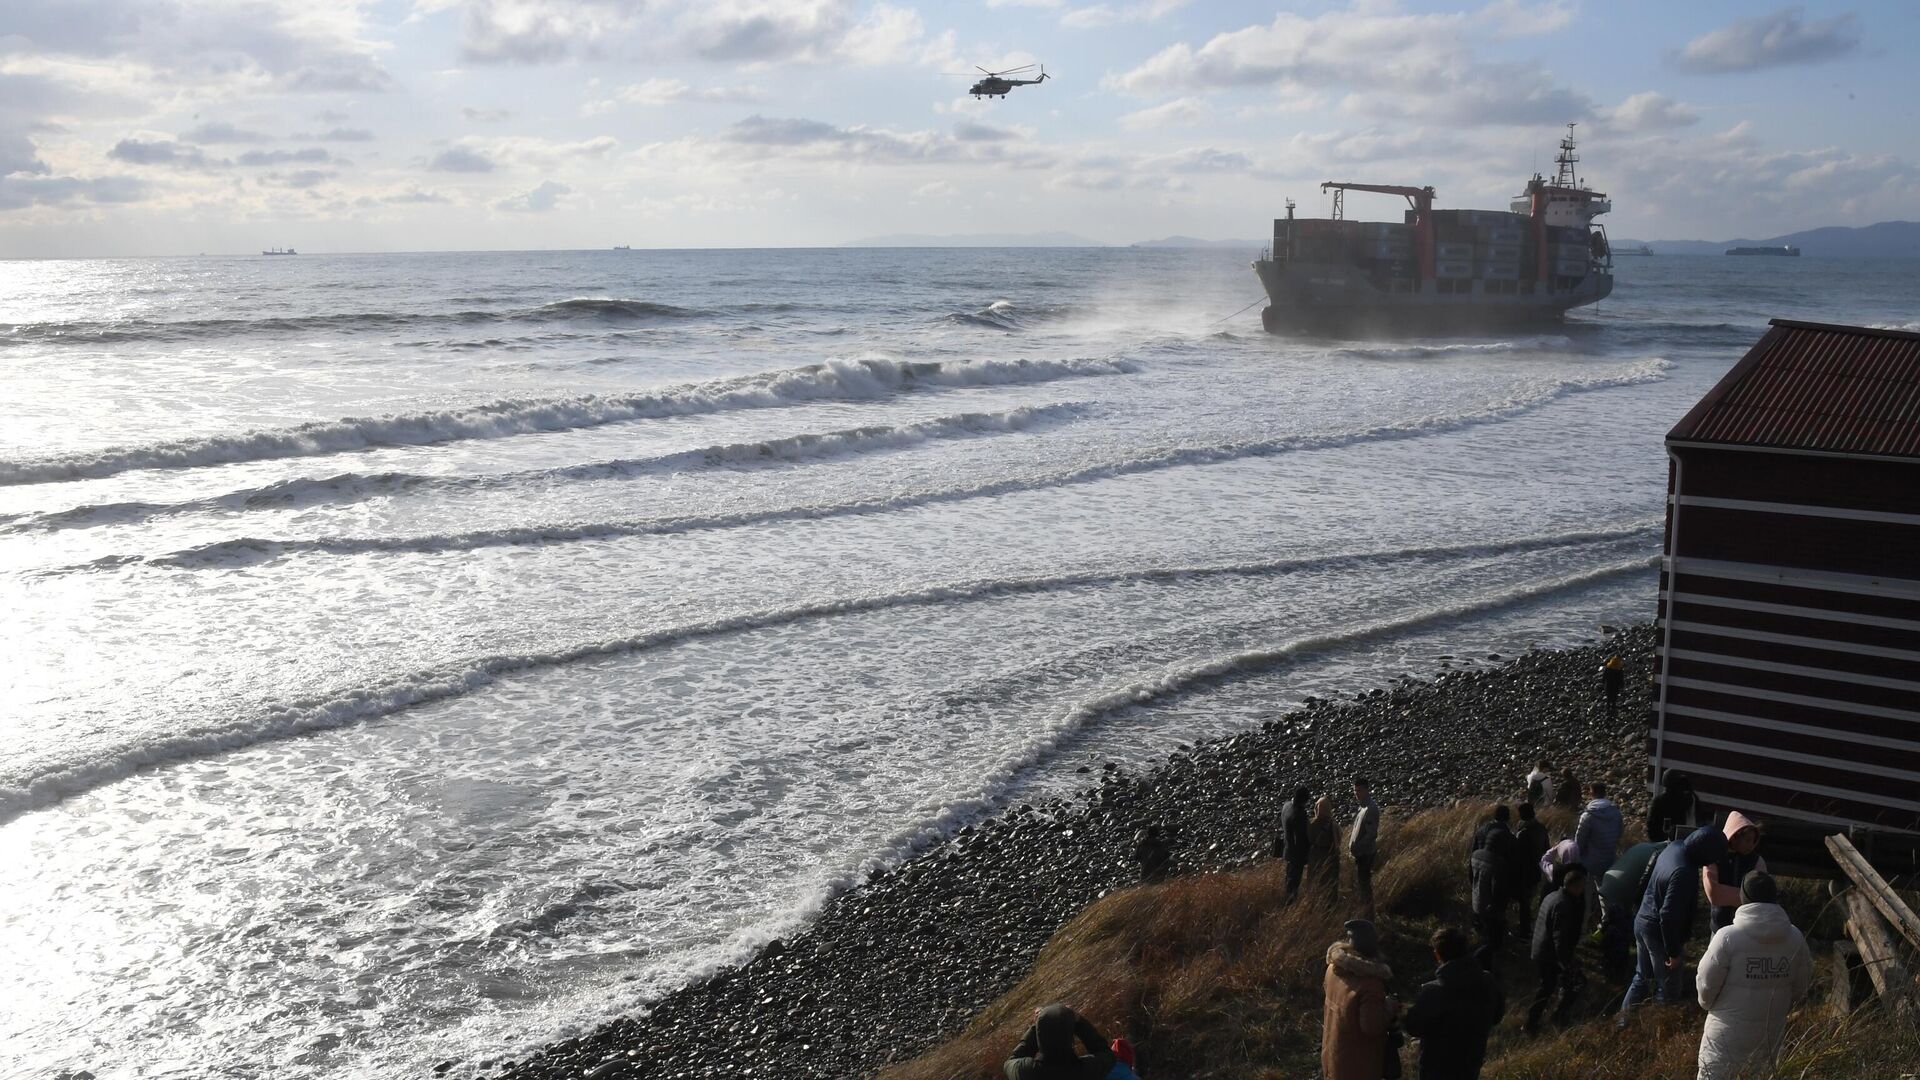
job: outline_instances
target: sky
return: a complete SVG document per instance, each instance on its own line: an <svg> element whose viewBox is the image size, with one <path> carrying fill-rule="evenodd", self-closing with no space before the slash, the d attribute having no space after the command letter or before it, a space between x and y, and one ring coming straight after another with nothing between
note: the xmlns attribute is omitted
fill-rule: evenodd
<svg viewBox="0 0 1920 1080"><path fill-rule="evenodd" d="M1067 231L1112 244L1166 236L1260 238L1290 196L1305 216L1324 213L1323 179L1436 186L1439 206L1503 208L1575 122L1586 182L1613 197L1612 235L1642 239L1760 238L1809 227L1920 218L1920 5L1906 0L1843 4L1525 0L1261 4L1219 0L0 0L0 258L241 252L277 245L344 251L832 245L879 234ZM967 71L1044 63L1050 80L989 101L969 98ZM1398 220L1399 199L1354 195L1350 216Z"/></svg>

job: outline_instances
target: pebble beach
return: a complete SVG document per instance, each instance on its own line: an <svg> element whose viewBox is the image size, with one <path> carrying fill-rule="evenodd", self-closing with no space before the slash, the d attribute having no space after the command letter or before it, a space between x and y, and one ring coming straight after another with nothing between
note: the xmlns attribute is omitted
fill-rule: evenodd
<svg viewBox="0 0 1920 1080"><path fill-rule="evenodd" d="M770 944L751 959L667 995L642 1012L513 1062L442 1062L435 1074L525 1080L589 1077L853 1077L919 1054L963 1029L977 1011L1019 981L1049 938L1093 899L1139 880L1128 858L1132 836L1146 823L1158 823L1170 837L1180 874L1226 869L1267 857L1283 801L1296 785L1334 794L1339 814L1351 815L1350 778L1367 774L1388 815L1476 798L1516 799L1531 761L1543 757L1585 781L1608 779L1631 823L1644 814L1644 721L1655 641L1652 627L1641 625L1580 648L1459 658L1429 679L1406 679L1341 700L1313 699L1249 732L1185 747L1151 770L1087 769L1087 786L1071 798L1015 805L834 898L804 931ZM1597 669L1614 652L1628 661L1627 690L1611 723L1600 700Z"/></svg>

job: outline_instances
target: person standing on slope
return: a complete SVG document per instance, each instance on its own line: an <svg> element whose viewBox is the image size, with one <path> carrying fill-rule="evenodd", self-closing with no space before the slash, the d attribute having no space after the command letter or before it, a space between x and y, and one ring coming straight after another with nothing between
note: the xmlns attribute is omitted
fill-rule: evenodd
<svg viewBox="0 0 1920 1080"><path fill-rule="evenodd" d="M1376 928L1369 920L1352 920L1344 924L1345 935L1329 947L1324 985L1322 1064L1324 1080L1381 1080L1385 1071L1389 1022L1397 1009L1386 991L1393 972L1381 959Z"/></svg>
<svg viewBox="0 0 1920 1080"><path fill-rule="evenodd" d="M1312 884L1326 890L1325 903L1331 906L1337 901L1339 886L1339 873L1338 828L1335 820L1330 796L1323 795L1316 801L1314 815L1309 824L1309 879Z"/></svg>
<svg viewBox="0 0 1920 1080"><path fill-rule="evenodd" d="M1370 781L1363 777L1353 780L1353 793L1357 808L1348 839L1348 851L1355 864L1356 874L1356 889L1365 919L1372 920L1374 913L1372 875L1377 855L1377 843L1380 815L1379 806L1372 800Z"/></svg>
<svg viewBox="0 0 1920 1080"><path fill-rule="evenodd" d="M1585 902L1583 893L1588 886L1584 869L1576 866L1568 868L1560 888L1543 900L1533 927L1531 954L1539 979L1538 989L1524 1028L1530 1034L1536 1033L1549 1007L1553 1008L1552 1018L1556 1025L1564 1026L1584 983L1579 964L1577 950L1581 933L1584 928ZM1558 1006L1552 1005L1557 993Z"/></svg>
<svg viewBox="0 0 1920 1080"><path fill-rule="evenodd" d="M1508 900L1519 907L1521 934L1527 933L1533 911L1534 883L1539 862L1551 845L1546 827L1536 820L1534 805L1524 801L1517 808L1518 819L1514 825Z"/></svg>
<svg viewBox="0 0 1920 1080"><path fill-rule="evenodd" d="M1507 896L1511 881L1514 838L1510 828L1510 810L1506 804L1494 807L1492 818L1481 825L1472 839L1469 863L1470 903L1475 930L1481 941L1497 954L1505 942Z"/></svg>
<svg viewBox="0 0 1920 1080"><path fill-rule="evenodd" d="M1728 841L1721 831L1708 824L1692 832L1685 840L1668 845L1655 860L1653 872L1635 920L1637 951L1636 970L1623 1001L1617 1025L1626 1028L1632 1010L1651 996L1657 1003L1672 1003L1678 996L1677 980L1684 967L1685 946L1691 935L1700 890L1697 886L1698 872L1724 856Z"/></svg>
<svg viewBox="0 0 1920 1080"><path fill-rule="evenodd" d="M1305 786L1295 790L1291 799L1283 808L1281 818L1281 834L1276 845L1285 862L1286 904L1291 905L1297 898L1309 859L1310 852L1309 817L1312 794Z"/></svg>
<svg viewBox="0 0 1920 1080"><path fill-rule="evenodd" d="M1744 899L1729 927L1715 934L1700 962L1695 982L1698 1002L1708 1012L1698 1052L1698 1080L1730 1080L1742 1076L1771 1074L1779 1054L1788 1014L1810 987L1812 960L1804 938L1778 903L1778 888L1772 876L1758 870L1745 876L1740 891Z"/></svg>
<svg viewBox="0 0 1920 1080"><path fill-rule="evenodd" d="M1733 810L1729 815L1722 831L1728 839L1728 852L1722 859L1702 871L1702 884L1710 912L1709 921L1710 935L1731 924L1742 901L1740 883L1753 871L1767 871L1765 860L1757 852L1760 839L1758 823Z"/></svg>
<svg viewBox="0 0 1920 1080"><path fill-rule="evenodd" d="M1504 998L1489 972L1469 954L1467 936L1456 927L1444 927L1433 935L1430 942L1438 968L1433 980L1423 985L1402 1021L1403 1031L1419 1039L1419 1080L1478 1080L1484 1061L1488 1035L1506 1009Z"/></svg>
<svg viewBox="0 0 1920 1080"><path fill-rule="evenodd" d="M1588 790L1590 798L1578 821L1575 837L1578 859L1590 881L1600 881L1617 858L1618 845L1625 828L1619 808L1608 798L1608 787L1603 781L1593 781ZM1589 911L1595 905L1594 897L1589 895Z"/></svg>
<svg viewBox="0 0 1920 1080"><path fill-rule="evenodd" d="M1647 837L1650 842L1663 842L1672 839L1671 833L1674 828L1683 828L1689 831L1701 824L1699 801L1693 790L1691 778L1684 772L1674 771L1667 773L1663 790L1650 802L1647 823Z"/></svg>

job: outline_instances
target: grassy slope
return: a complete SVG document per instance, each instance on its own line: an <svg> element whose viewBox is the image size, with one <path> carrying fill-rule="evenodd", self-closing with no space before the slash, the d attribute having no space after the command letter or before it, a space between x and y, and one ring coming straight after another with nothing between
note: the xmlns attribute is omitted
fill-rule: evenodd
<svg viewBox="0 0 1920 1080"><path fill-rule="evenodd" d="M920 1058L883 1071L882 1080L992 1079L1038 1007L1061 1000L1083 1011L1108 1037L1126 1033L1141 1051L1142 1074L1155 1080L1188 1077L1266 1079L1314 1077L1318 1072L1324 952L1348 912L1307 903L1283 910L1283 868L1272 861L1241 873L1200 875L1114 893L1094 903L1053 938L1026 979L986 1009L960 1036ZM1531 1039L1518 1031L1535 983L1522 941L1509 939L1502 972L1510 1008L1490 1047L1487 1080L1590 1077L1692 1077L1701 1016L1694 1007L1651 1011L1623 1038L1599 1014L1606 1003L1595 958L1589 958L1590 984L1577 1022L1565 1032ZM1464 854L1486 807L1472 804L1386 822L1376 888L1383 942L1403 1000L1432 975L1433 959L1424 942L1442 924L1467 925ZM1807 1005L1795 1014L1779 1076L1863 1080L1920 1071L1920 1034L1893 1024L1874 1006L1842 1018L1824 1002L1829 985L1822 971ZM1822 886L1797 882L1786 901L1798 925L1831 934L1838 924ZM1563 810L1545 820L1556 838L1570 830L1571 818ZM1351 867L1342 894L1351 896Z"/></svg>

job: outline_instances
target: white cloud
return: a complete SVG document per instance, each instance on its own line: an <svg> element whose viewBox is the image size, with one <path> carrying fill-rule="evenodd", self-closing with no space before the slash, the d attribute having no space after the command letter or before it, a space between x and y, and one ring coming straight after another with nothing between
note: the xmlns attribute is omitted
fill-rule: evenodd
<svg viewBox="0 0 1920 1080"><path fill-rule="evenodd" d="M1611 130L1627 134L1668 130L1698 123L1699 115L1689 107L1657 92L1646 91L1631 96L1617 106L1603 111L1603 123Z"/></svg>
<svg viewBox="0 0 1920 1080"><path fill-rule="evenodd" d="M926 32L920 16L913 9L879 2L864 9L854 0L472 0L466 8L462 52L468 60L485 63L550 63L573 58L678 59L688 55L711 61L756 66L780 64L887 64L918 55Z"/></svg>
<svg viewBox="0 0 1920 1080"><path fill-rule="evenodd" d="M1144 2L1124 5L1117 7L1106 4L1096 4L1069 10L1060 17L1060 25L1072 29L1093 29L1121 23L1150 22L1189 5L1193 0L1148 0Z"/></svg>
<svg viewBox="0 0 1920 1080"><path fill-rule="evenodd" d="M427 168L431 171L462 173L489 173L496 168L495 161L470 146L457 145L440 152L428 163Z"/></svg>
<svg viewBox="0 0 1920 1080"><path fill-rule="evenodd" d="M1380 14L1363 10L1329 12L1310 18L1284 13L1269 23L1218 34L1197 49L1183 42L1170 46L1135 68L1107 81L1111 88L1142 95L1181 91L1216 91L1273 85L1312 89L1347 88L1346 107L1359 114L1466 126L1550 123L1583 120L1593 114L1593 102L1583 94L1560 85L1538 64L1487 61L1476 54L1472 19L1461 14Z"/></svg>
<svg viewBox="0 0 1920 1080"><path fill-rule="evenodd" d="M1212 109L1204 100L1193 97L1183 97L1155 106L1120 116L1120 124L1130 130L1142 130L1173 126L1191 126L1205 122L1212 117Z"/></svg>
<svg viewBox="0 0 1920 1080"><path fill-rule="evenodd" d="M202 123L179 135L180 141L206 145L240 143L254 143L271 141L272 136L260 132L240 128L228 122L217 121Z"/></svg>
<svg viewBox="0 0 1920 1080"><path fill-rule="evenodd" d="M1547 0L1531 3L1526 0L1493 0L1478 13L1480 20L1494 27L1499 36L1506 39L1546 35L1555 33L1571 25L1575 15L1575 4L1569 0Z"/></svg>
<svg viewBox="0 0 1920 1080"><path fill-rule="evenodd" d="M1690 41L1678 54L1675 61L1685 69L1713 73L1739 72L1792 64L1809 63L1835 58L1851 52L1860 44L1855 16L1845 13L1826 20L1804 22L1799 8L1788 8L1771 14L1743 19Z"/></svg>
<svg viewBox="0 0 1920 1080"><path fill-rule="evenodd" d="M654 77L641 82L613 88L607 91L605 97L589 101L583 108L590 115L611 111L622 105L653 107L682 103L728 104L759 102L766 96L758 87L748 84L729 86L694 87L677 78ZM597 84L591 90L598 91Z"/></svg>
<svg viewBox="0 0 1920 1080"><path fill-rule="evenodd" d="M550 180L545 180L534 188L498 201L494 205L496 209L512 212L546 212L555 209L563 196L570 194L572 190L566 185Z"/></svg>

